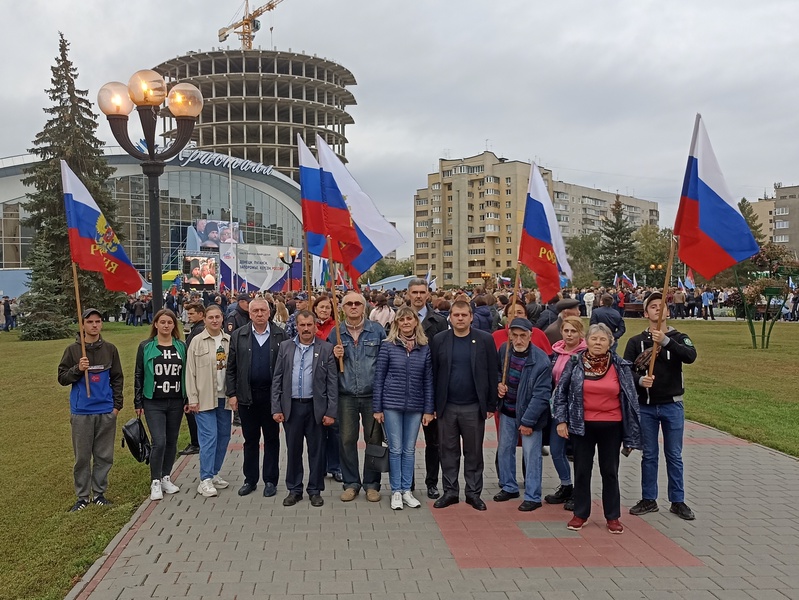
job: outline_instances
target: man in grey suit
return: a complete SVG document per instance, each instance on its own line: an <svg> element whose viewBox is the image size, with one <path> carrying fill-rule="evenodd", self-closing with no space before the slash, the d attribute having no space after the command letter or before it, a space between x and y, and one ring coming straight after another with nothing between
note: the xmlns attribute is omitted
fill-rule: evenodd
<svg viewBox="0 0 799 600"><path fill-rule="evenodd" d="M283 423L287 447L286 486L289 492L283 502L283 506L295 506L303 497L303 442L307 442L308 452L309 476L307 490L312 506L321 507L324 503L320 493L324 490L325 460L323 428L333 424L337 413L338 391L338 377L332 344L316 337L316 316L306 310L301 310L296 315L297 336L282 343L279 349L272 385L272 418L278 423Z"/></svg>

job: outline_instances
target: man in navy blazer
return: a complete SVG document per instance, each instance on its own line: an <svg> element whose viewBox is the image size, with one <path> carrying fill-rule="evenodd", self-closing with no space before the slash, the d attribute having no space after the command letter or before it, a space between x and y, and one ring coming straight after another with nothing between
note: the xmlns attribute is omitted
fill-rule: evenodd
<svg viewBox="0 0 799 600"><path fill-rule="evenodd" d="M471 327L472 307L466 301L457 301L451 306L450 317L451 329L438 334L431 340L431 347L436 405L436 414L439 431L443 489L443 495L434 504L434 508L443 508L459 502L459 474L462 443L463 451L466 502L479 511L487 510L481 496L483 485L483 443L486 418L490 418L496 410L498 375L495 344L492 335Z"/></svg>
<svg viewBox="0 0 799 600"><path fill-rule="evenodd" d="M309 476L307 490L312 506L319 507L324 504L320 493L324 490L325 460L323 428L333 424L337 413L338 391L338 377L332 344L316 337L316 317L306 309L296 313L297 336L282 343L279 350L272 385L272 413L275 421L283 424L287 447L286 486L289 492L283 502L283 506L293 506L303 497L303 442L308 444Z"/></svg>

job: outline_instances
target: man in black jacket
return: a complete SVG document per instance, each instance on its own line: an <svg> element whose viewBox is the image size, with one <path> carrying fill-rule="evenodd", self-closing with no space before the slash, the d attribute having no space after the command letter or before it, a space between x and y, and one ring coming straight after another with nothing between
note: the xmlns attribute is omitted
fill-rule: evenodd
<svg viewBox="0 0 799 600"><path fill-rule="evenodd" d="M261 434L264 439L264 456L262 476L265 485L263 493L265 497L275 496L279 474L279 451L280 447L279 426L272 418L271 403L271 384L280 343L287 339L285 333L279 327L271 327L269 322L270 310L266 300L259 297L252 300L249 307L252 323L236 329L231 336L226 375L226 392L231 408L239 411L244 439L243 460L244 483L237 493L241 496L248 495L256 489L259 478L260 446Z"/></svg>
<svg viewBox="0 0 799 600"><path fill-rule="evenodd" d="M643 445L642 468L642 498L629 512L635 516L658 511L658 434L662 430L668 479L668 497L671 504L670 511L685 520L692 520L696 517L684 500L684 485L682 453L684 424L682 364L692 364L696 360L697 352L689 336L665 325L666 312L660 330L657 326L662 303L662 293L656 292L647 297L644 303L644 315L649 321L648 329L628 340L624 358L634 363L637 370L636 386L639 398L641 431ZM649 358L654 344L659 346L652 376L648 376Z"/></svg>
<svg viewBox="0 0 799 600"><path fill-rule="evenodd" d="M466 301L455 301L451 307L450 316L451 329L436 335L431 343L437 422L439 427L440 451L444 495L434 502L434 508L443 508L459 502L459 481L461 446L463 451L466 502L477 510L486 511L486 504L480 497L483 486L483 444L486 418L492 417L497 405L498 377L496 350L493 338L490 334L471 328L472 308Z"/></svg>
<svg viewBox="0 0 799 600"><path fill-rule="evenodd" d="M618 344L618 340L625 334L626 328L624 320L617 309L613 308L614 298L609 294L603 294L601 298L601 306L593 310L589 325L600 323L606 324L613 334L614 340L611 350L615 351Z"/></svg>
<svg viewBox="0 0 799 600"><path fill-rule="evenodd" d="M424 332L428 339L428 343L439 333L447 330L449 326L446 318L434 310L429 302L430 294L427 281L421 278L411 279L408 285L408 295L411 307L418 315ZM435 499L439 497L438 480L440 464L438 423L433 421L423 427L425 442L425 459L426 473L425 482L428 498Z"/></svg>
<svg viewBox="0 0 799 600"><path fill-rule="evenodd" d="M237 329L247 324L251 318L248 311L248 307L250 302L250 296L244 293L242 293L237 296L237 306L226 319L224 329L228 334L232 334Z"/></svg>

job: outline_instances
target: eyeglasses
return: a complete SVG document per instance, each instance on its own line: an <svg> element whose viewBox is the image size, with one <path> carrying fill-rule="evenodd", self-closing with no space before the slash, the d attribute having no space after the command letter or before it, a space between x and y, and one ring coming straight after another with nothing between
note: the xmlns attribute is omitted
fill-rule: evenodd
<svg viewBox="0 0 799 600"><path fill-rule="evenodd" d="M358 307L363 306L363 303L359 301L349 301L344 303L344 306L349 307Z"/></svg>

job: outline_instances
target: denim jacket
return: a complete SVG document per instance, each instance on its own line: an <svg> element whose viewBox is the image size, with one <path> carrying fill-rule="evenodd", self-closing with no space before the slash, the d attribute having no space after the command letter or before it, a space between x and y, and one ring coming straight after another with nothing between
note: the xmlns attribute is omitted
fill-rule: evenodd
<svg viewBox="0 0 799 600"><path fill-rule="evenodd" d="M552 377L551 364L548 356L542 350L531 344L529 353L526 359L518 386L516 405L516 422L517 428L522 425L529 427L536 431L542 430L549 425L550 412L549 407L549 401L552 391ZM504 368L505 355L509 344L505 343L500 348L498 353L500 370Z"/></svg>
<svg viewBox="0 0 799 600"><path fill-rule="evenodd" d="M344 349L344 371L339 373L339 394L358 397L367 397L372 396L376 362L381 344L386 336L384 328L378 323L365 319L363 331L359 335L357 344L355 343L344 322L340 323L339 329L342 345ZM329 342L336 345L337 341L335 328L328 337Z"/></svg>
<svg viewBox="0 0 799 600"><path fill-rule="evenodd" d="M585 379L585 373L582 359L585 352L580 352L573 355L562 374L556 390L554 404L554 420L557 424L566 423L571 434L584 436L585 430L583 395L583 387ZM622 439L624 448L642 449L640 428L639 405L635 384L631 369L632 363L611 352L612 363L616 370L620 385L620 398L623 432Z"/></svg>

